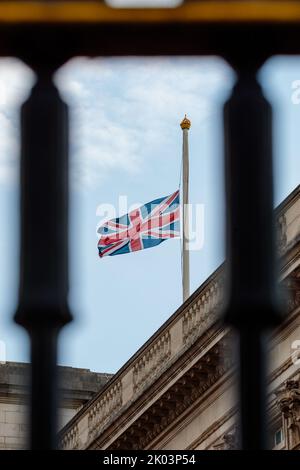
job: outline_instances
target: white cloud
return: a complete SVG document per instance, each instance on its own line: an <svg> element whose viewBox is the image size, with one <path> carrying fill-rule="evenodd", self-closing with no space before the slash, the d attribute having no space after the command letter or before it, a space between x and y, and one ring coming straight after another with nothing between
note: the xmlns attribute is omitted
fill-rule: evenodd
<svg viewBox="0 0 300 470"><path fill-rule="evenodd" d="M167 146L171 129L178 125L185 112L189 113L196 125L200 125L210 117L214 106L214 97L223 90L230 87L232 75L229 68L220 60L214 58L200 59L166 58L96 59L78 58L71 61L58 72L56 80L63 95L70 105L72 118L71 139L72 170L73 178L79 186L98 183L112 171L139 172L142 167L146 149Z"/></svg>
<svg viewBox="0 0 300 470"><path fill-rule="evenodd" d="M16 181L18 177L19 145L19 110L21 103L25 100L28 93L33 82L33 74L27 66L17 59L8 58L0 60L0 184L8 184Z"/></svg>
<svg viewBox="0 0 300 470"><path fill-rule="evenodd" d="M57 73L56 80L63 96L70 105L71 114L71 136L70 141L72 182L78 187L90 187L96 185L116 171L129 174L139 173L143 168L146 153L151 151L156 152L168 145L173 131L177 129L182 116L187 112L196 128L206 122L213 112L215 96L231 84L231 71L223 62L214 58L201 59L167 58L130 58L98 59L78 58L69 62ZM21 103L25 100L33 83L34 76L30 69L18 60L10 58L0 60L0 183L15 181L18 175L19 139L19 111Z"/></svg>

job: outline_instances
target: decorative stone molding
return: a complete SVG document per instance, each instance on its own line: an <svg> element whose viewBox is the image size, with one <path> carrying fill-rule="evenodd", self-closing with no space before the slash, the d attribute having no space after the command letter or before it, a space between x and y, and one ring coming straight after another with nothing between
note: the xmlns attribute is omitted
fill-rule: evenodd
<svg viewBox="0 0 300 470"><path fill-rule="evenodd" d="M224 338L213 348L192 367L172 386L141 416L107 449L112 450L133 450L146 449L153 440L168 426L188 408L210 387L224 374L232 367L232 356L228 350L228 339Z"/></svg>
<svg viewBox="0 0 300 470"><path fill-rule="evenodd" d="M277 219L277 248L279 255L283 254L286 249L287 245L287 222L285 214L281 214Z"/></svg>
<svg viewBox="0 0 300 470"><path fill-rule="evenodd" d="M219 442L213 445L212 449L215 450L236 450L239 448L238 443L238 438L239 432L238 434L237 429L236 427L231 430L227 432L224 434Z"/></svg>
<svg viewBox="0 0 300 470"><path fill-rule="evenodd" d="M161 368L166 362L170 358L171 352L171 342L170 331L166 331L165 333L161 335L158 339L145 353L135 364L133 370L133 382L134 392L136 392L142 388L146 384L149 379L153 379L157 374Z"/></svg>
<svg viewBox="0 0 300 470"><path fill-rule="evenodd" d="M300 443L300 382L299 377L296 379L291 379L287 380L282 388L278 390L275 394L277 398L277 404L281 411L284 420L287 437L288 449L292 449Z"/></svg>
<svg viewBox="0 0 300 470"><path fill-rule="evenodd" d="M76 425L67 433L66 433L61 442L61 449L65 450L69 450L73 449L74 450L79 448L79 430L78 425Z"/></svg>
<svg viewBox="0 0 300 470"><path fill-rule="evenodd" d="M191 343L195 341L205 329L217 319L217 314L220 310L223 296L222 280L220 275L215 281L208 285L206 288L196 301L185 311L182 322L183 334L183 339L184 343Z"/></svg>
<svg viewBox="0 0 300 470"><path fill-rule="evenodd" d="M291 272L288 277L281 282L281 289L286 297L286 303L287 309L286 307L287 312L291 312L300 306L300 267Z"/></svg>
<svg viewBox="0 0 300 470"><path fill-rule="evenodd" d="M100 400L96 402L89 412L88 417L88 423L89 437L91 438L99 433L101 429L109 420L113 414L121 408L122 404L122 385L121 381L119 381L106 391L106 392Z"/></svg>

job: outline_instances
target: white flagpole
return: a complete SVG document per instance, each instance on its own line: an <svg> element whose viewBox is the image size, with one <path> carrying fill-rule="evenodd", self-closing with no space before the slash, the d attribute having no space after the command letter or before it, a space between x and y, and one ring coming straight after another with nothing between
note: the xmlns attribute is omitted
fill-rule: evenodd
<svg viewBox="0 0 300 470"><path fill-rule="evenodd" d="M189 261L188 241L189 233L188 207L189 199L189 158L188 135L189 130L191 126L191 121L185 116L180 125L182 129L183 133L183 147L182 170L182 224L183 228L182 232L183 236L182 255L182 276L183 298L183 302L187 300L190 294L190 284Z"/></svg>

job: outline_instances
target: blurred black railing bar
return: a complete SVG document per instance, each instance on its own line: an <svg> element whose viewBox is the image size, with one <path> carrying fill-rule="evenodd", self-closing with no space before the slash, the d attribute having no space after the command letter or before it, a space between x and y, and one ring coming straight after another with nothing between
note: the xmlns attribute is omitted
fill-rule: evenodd
<svg viewBox="0 0 300 470"><path fill-rule="evenodd" d="M266 418L266 377L264 339L264 333L280 320L276 299L276 276L273 219L272 127L272 111L256 79L256 73L260 64L252 64L246 63L246 67L236 67L238 77L231 96L224 107L227 213L227 258L229 267L228 306L225 318L226 322L234 326L239 331L239 392L241 419L241 445L243 449L265 449L267 445Z"/></svg>
<svg viewBox="0 0 300 470"><path fill-rule="evenodd" d="M57 391L56 370L57 338L60 328L71 319L67 303L68 281L68 165L68 119L67 106L61 99L57 90L52 82L52 70L43 70L40 74L30 96L23 106L21 113L21 255L19 305L15 318L29 333L31 341L32 380L31 385L31 427L30 446L34 449L52 449L56 447L57 425L56 419L57 409Z"/></svg>

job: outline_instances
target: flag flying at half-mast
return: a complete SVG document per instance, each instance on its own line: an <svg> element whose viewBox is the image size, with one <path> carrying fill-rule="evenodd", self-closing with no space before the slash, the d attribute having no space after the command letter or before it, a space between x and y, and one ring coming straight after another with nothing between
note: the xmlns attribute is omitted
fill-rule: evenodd
<svg viewBox="0 0 300 470"><path fill-rule="evenodd" d="M141 250L155 246L168 239L180 237L180 233L179 222L180 218L179 189L171 195L154 200L120 217L105 222L98 230L100 237L98 244L99 255L100 257L117 255Z"/></svg>

